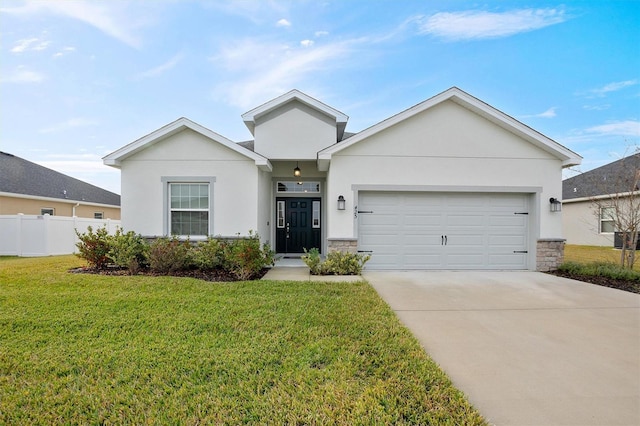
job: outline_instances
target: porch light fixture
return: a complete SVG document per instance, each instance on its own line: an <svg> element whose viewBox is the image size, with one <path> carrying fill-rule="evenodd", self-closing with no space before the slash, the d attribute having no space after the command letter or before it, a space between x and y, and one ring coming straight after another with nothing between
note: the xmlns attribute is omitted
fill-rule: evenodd
<svg viewBox="0 0 640 426"><path fill-rule="evenodd" d="M299 167L298 166L298 162L296 162L296 167L294 169L294 177L300 177L301 175L301 171Z"/></svg>
<svg viewBox="0 0 640 426"><path fill-rule="evenodd" d="M557 212L561 211L561 201L553 197L549 199L550 205L550 211L553 212Z"/></svg>
<svg viewBox="0 0 640 426"><path fill-rule="evenodd" d="M345 210L345 199L341 194L338 198L337 203L337 209L340 210Z"/></svg>

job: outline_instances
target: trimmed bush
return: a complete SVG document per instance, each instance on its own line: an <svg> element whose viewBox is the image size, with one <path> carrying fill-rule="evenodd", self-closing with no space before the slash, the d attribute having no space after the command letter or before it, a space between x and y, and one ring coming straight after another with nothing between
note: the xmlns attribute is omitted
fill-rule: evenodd
<svg viewBox="0 0 640 426"><path fill-rule="evenodd" d="M191 245L189 241L181 241L175 237L170 238L158 238L150 245L149 252L149 265L152 271L163 274L169 274L184 270L190 269L193 265L191 254Z"/></svg>
<svg viewBox="0 0 640 426"><path fill-rule="evenodd" d="M314 248L308 251L302 256L302 260L309 266L312 275L360 275L365 264L372 256L359 253L343 252L337 251L329 252L325 260L321 261L318 249Z"/></svg>
<svg viewBox="0 0 640 426"><path fill-rule="evenodd" d="M225 270L233 275L239 280L247 280L257 276L263 268L274 265L275 261L275 254L266 243L261 248L259 236L250 231L248 238L241 238L234 240L224 242L224 257L223 266Z"/></svg>
<svg viewBox="0 0 640 426"><path fill-rule="evenodd" d="M127 268L131 274L136 274L142 268L147 267L149 249L148 245L142 236L131 231L125 233L119 227L110 239L110 249L107 256L116 266L123 268Z"/></svg>
<svg viewBox="0 0 640 426"><path fill-rule="evenodd" d="M194 248L192 255L194 266L205 271L210 271L221 268L224 264L225 247L223 243L210 237L207 241L201 242Z"/></svg>
<svg viewBox="0 0 640 426"><path fill-rule="evenodd" d="M75 255L85 260L91 269L105 269L110 261L108 254L111 248L111 237L108 233L106 227L98 228L94 233L92 227L88 225L86 233L81 234L75 229L76 234L80 241L76 245L79 251L80 252Z"/></svg>
<svg viewBox="0 0 640 426"><path fill-rule="evenodd" d="M640 282L640 272L634 271L623 267L618 264L610 262L593 262L585 264L574 262L565 262L559 266L558 271L576 275L600 276L615 279L632 281L636 281Z"/></svg>

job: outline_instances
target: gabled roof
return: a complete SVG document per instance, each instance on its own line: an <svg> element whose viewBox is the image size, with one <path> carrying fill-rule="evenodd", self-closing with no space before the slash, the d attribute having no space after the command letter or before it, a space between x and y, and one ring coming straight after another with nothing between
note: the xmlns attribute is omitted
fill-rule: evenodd
<svg viewBox="0 0 640 426"><path fill-rule="evenodd" d="M37 197L45 197L70 201L93 203L116 206L120 206L120 196L114 193L74 178L7 153L0 152L0 192Z"/></svg>
<svg viewBox="0 0 640 426"><path fill-rule="evenodd" d="M640 176L635 175L640 172L640 153L636 153L621 159L575 176L567 179L563 181L563 201L582 198L598 197L602 195L617 194L621 194L639 190ZM635 189L632 187L636 185Z"/></svg>
<svg viewBox="0 0 640 426"><path fill-rule="evenodd" d="M256 120L262 116L292 101L298 101L328 116L336 121L337 131L337 141L342 139L348 118L345 114L295 89L290 91L255 108L243 114L242 118L251 133L254 134Z"/></svg>
<svg viewBox="0 0 640 426"><path fill-rule="evenodd" d="M456 87L453 87L429 99L366 129L342 142L333 145L323 150L318 153L318 166L320 170L328 170L332 155L375 134L433 107L443 102L450 100L487 119L493 123L528 141L538 147L562 160L563 167L567 167L580 164L582 157L551 139L536 131L515 119Z"/></svg>
<svg viewBox="0 0 640 426"><path fill-rule="evenodd" d="M186 129L189 129L206 137L238 153L255 161L256 166L267 171L271 171L272 167L268 159L214 132L186 118L182 117L171 123L117 150L103 158L104 164L118 168L120 167L122 161L138 152Z"/></svg>

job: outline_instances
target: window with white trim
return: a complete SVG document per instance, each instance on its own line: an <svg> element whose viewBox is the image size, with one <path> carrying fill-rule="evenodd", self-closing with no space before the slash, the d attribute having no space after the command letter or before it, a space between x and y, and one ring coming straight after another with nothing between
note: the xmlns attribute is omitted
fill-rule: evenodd
<svg viewBox="0 0 640 426"><path fill-rule="evenodd" d="M611 207L601 207L600 210L600 233L604 234L613 233L615 232L615 224L614 220L615 214L615 208Z"/></svg>
<svg viewBox="0 0 640 426"><path fill-rule="evenodd" d="M94 212L94 219L103 219L104 217L104 213L102 212Z"/></svg>
<svg viewBox="0 0 640 426"><path fill-rule="evenodd" d="M41 208L41 215L43 215L47 214L51 216L53 216L55 211L55 209L53 208Z"/></svg>
<svg viewBox="0 0 640 426"><path fill-rule="evenodd" d="M207 236L209 233L209 221L210 205L209 194L210 192L209 183L193 182L177 182L173 183L169 183L169 214L170 234L174 235L189 236Z"/></svg>
<svg viewBox="0 0 640 426"><path fill-rule="evenodd" d="M285 201L278 201L277 204L277 228L284 228L285 226Z"/></svg>
<svg viewBox="0 0 640 426"><path fill-rule="evenodd" d="M320 201L313 201L312 204L312 228L316 229L320 228Z"/></svg>
<svg viewBox="0 0 640 426"><path fill-rule="evenodd" d="M320 193L320 182L314 181L278 181L277 184L277 193Z"/></svg>

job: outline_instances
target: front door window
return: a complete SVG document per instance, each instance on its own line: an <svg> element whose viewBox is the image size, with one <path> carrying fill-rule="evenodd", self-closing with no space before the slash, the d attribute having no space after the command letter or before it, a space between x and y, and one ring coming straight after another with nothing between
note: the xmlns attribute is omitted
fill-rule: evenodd
<svg viewBox="0 0 640 426"><path fill-rule="evenodd" d="M303 253L305 249L317 248L320 249L320 199L308 198L278 198L276 202L277 207L276 250L279 253Z"/></svg>

